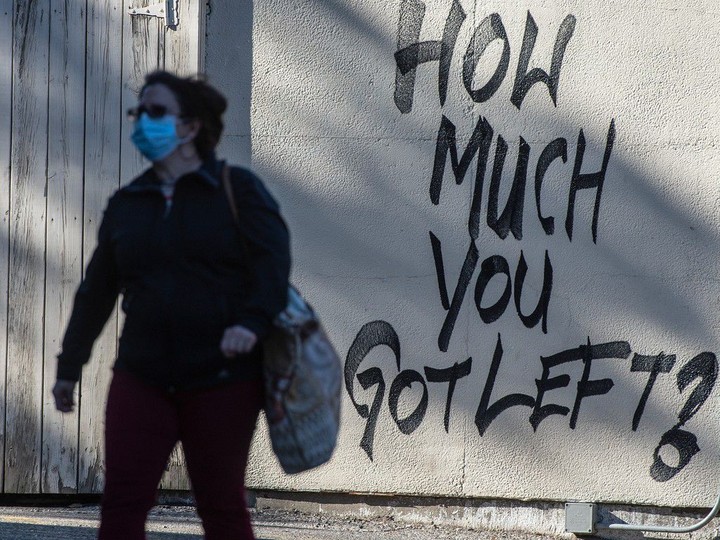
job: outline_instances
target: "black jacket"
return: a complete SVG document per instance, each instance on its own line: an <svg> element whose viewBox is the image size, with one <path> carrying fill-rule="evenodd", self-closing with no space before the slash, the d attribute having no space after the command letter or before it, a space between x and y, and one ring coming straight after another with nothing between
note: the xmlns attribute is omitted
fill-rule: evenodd
<svg viewBox="0 0 720 540"><path fill-rule="evenodd" d="M178 178L171 206L167 206L157 176L152 168L118 191L109 200L99 231L98 244L77 293L60 354L57 375L59 379L78 380L82 367L89 359L92 347L112 311L119 292L123 297L121 306L126 316L115 366L170 391L209 386L241 378L254 378L260 375L260 346L248 354L226 360L219 348L223 332L227 327L240 324L254 331L260 339L266 335L273 319L286 305L290 263L288 231L276 203L257 176L242 168L231 168L231 180L239 215L239 223L235 222L221 180L222 163L211 158L198 171Z"/></svg>

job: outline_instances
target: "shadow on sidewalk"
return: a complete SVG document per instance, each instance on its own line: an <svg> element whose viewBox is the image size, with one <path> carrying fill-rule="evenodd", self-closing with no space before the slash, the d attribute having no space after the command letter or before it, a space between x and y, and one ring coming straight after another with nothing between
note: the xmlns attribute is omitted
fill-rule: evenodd
<svg viewBox="0 0 720 540"><path fill-rule="evenodd" d="M95 540L97 536L97 528L92 526L76 526L42 525L23 523L0 523L0 540ZM147 540L202 540L203 535L169 532L146 532Z"/></svg>

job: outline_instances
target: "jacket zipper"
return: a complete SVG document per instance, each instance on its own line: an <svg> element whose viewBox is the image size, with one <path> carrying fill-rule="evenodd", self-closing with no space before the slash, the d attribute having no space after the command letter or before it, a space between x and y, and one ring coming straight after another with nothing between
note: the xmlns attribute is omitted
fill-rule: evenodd
<svg viewBox="0 0 720 540"><path fill-rule="evenodd" d="M170 213L172 207L174 192L174 186L161 186L161 192L163 196L165 203L165 208L163 216L164 219L167 219Z"/></svg>

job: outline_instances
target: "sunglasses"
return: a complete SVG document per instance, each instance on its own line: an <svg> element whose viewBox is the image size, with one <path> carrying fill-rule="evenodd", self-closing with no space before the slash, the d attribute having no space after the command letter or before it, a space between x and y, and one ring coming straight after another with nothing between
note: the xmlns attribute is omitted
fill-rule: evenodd
<svg viewBox="0 0 720 540"><path fill-rule="evenodd" d="M129 120L136 121L145 112L151 119L160 119L168 114L168 110L166 106L162 105L154 105L141 105L127 110L127 116Z"/></svg>

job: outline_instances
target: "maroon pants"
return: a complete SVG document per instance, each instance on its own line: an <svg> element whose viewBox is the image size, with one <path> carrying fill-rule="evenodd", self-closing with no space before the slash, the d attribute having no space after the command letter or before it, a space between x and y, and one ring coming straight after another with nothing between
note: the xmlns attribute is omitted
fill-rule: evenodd
<svg viewBox="0 0 720 540"><path fill-rule="evenodd" d="M208 540L254 540L245 501L244 476L251 438L262 402L261 381L240 381L207 390L183 392L170 396L124 372L115 371L111 385L107 405L105 435L106 457L106 482L102 503L99 540L144 540L146 515L155 503L157 488L170 454L177 442L181 440L199 514Z"/></svg>

